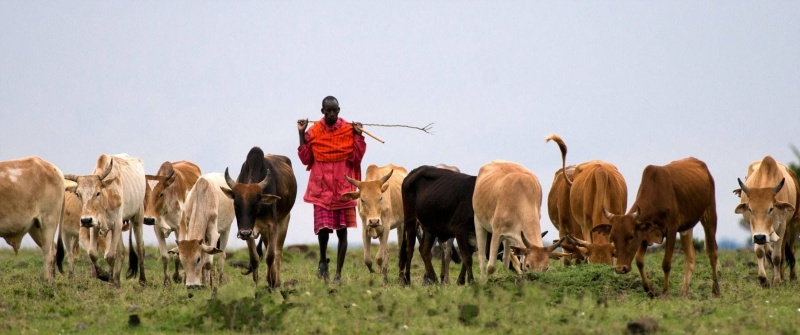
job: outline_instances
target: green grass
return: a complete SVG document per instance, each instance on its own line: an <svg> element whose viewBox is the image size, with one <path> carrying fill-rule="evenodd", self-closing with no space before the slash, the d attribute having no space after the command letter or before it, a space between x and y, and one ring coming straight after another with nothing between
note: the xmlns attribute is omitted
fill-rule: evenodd
<svg viewBox="0 0 800 335"><path fill-rule="evenodd" d="M266 291L262 264L259 288L229 261L226 271L229 281L220 286L215 300L209 289L188 292L179 284L166 289L161 286L161 266L155 248L148 248L146 258L148 285L142 289L135 280L123 280L121 288L115 289L103 282L88 279L88 261L84 256L76 262L76 279L72 281L57 273L55 285L49 286L43 281L41 253L38 249L23 249L17 257L9 250L0 250L0 333L87 333L91 334L164 333L272 333L325 334L376 333L451 334L508 333L561 334L624 333L629 322L648 316L658 322L658 333L795 334L800 331L800 284L793 282L774 288L763 288L758 285L753 250L721 251L720 256L722 298L712 298L708 261L704 253L699 254L688 297L679 297L683 271L683 257L678 250L675 256L671 281L672 297L651 299L643 292L638 271L618 276L607 266L591 265L566 267L554 260L548 272L517 276L501 269L484 285L421 285L422 267L419 254L415 254L410 288L397 283L397 248L391 249L390 283L384 286L380 275L369 273L364 265L360 248L349 251L341 286L316 279L316 251L284 252L283 288L273 292ZM664 278L660 266L663 253L658 250L647 257L647 273L660 293ZM246 252L233 251L233 260L246 261ZM450 280L454 283L461 265L453 264ZM128 325L132 313L141 319L139 326ZM476 258L474 268L477 277L478 271Z"/></svg>

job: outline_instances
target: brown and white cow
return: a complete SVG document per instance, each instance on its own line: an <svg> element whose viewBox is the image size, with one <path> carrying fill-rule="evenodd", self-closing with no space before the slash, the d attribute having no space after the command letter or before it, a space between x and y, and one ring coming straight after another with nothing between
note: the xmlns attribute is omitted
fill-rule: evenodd
<svg viewBox="0 0 800 335"><path fill-rule="evenodd" d="M680 233L685 257L685 271L681 295L687 293L695 261L695 255L691 232L699 220L702 224L705 235L705 249L710 261L712 272L712 292L714 296L719 296L716 235L717 220L713 179L705 163L695 158L691 157L660 166L649 165L644 169L641 182L635 202L626 215L617 215L604 211L610 223L597 225L592 232L609 236L616 249L616 262L615 271L620 274L627 274L631 268L631 262L634 257L642 279L644 290L652 297L657 295L646 275L644 268L647 246L656 243L662 243L666 237L665 251L662 266L665 275L663 295L669 295L670 273L676 238L676 234Z"/></svg>
<svg viewBox="0 0 800 335"><path fill-rule="evenodd" d="M86 249L88 255L88 249L90 242L89 229L85 227L81 227L80 221L81 213L81 202L74 193L65 191L64 194L65 198L64 209L62 216L58 244L58 248L56 252L56 263L61 273L64 273L62 265L65 255L68 262L68 275L70 279L74 279L74 262L75 254L80 252L80 244ZM100 249L105 249L105 237L100 235L98 243ZM107 274L100 274L99 277L107 280Z"/></svg>
<svg viewBox="0 0 800 335"><path fill-rule="evenodd" d="M605 236L591 233L594 227L609 222L602 210L605 209L617 213L623 212L627 205L627 187L624 178L614 165L600 160L595 160L577 164L571 181L566 174L562 174L569 189L569 208L572 218L581 228L583 240L602 247L594 248L597 252L604 250L613 250L608 246L609 242ZM567 150L566 145L560 137L554 134L548 137L547 141L553 140L557 143L562 155L562 170L566 170L565 163ZM594 256L595 261L613 259L610 254ZM612 261L606 264L612 265Z"/></svg>
<svg viewBox="0 0 800 335"><path fill-rule="evenodd" d="M185 161L172 162L163 162L156 175L146 175L147 185L145 193L144 212L144 224L154 226L154 230L157 241L163 268L163 286L170 286L168 271L169 255L166 240L172 232L178 232L180 222L188 192L200 176L200 168L193 163ZM173 279L177 284L182 280L178 271L179 260L175 258L175 269L173 275Z"/></svg>
<svg viewBox="0 0 800 335"><path fill-rule="evenodd" d="M375 258L384 278L384 282L388 282L388 264L389 260L388 241L390 230L395 229L398 237L398 241L402 241L403 231L403 207L401 190L402 182L408 173L405 168L391 164L380 167L373 164L367 167L364 181L357 181L345 176L350 183L357 187L357 191L346 193L342 195L353 200L358 199L358 210L363 224L362 239L364 246L364 261L370 272L374 272L370 247L372 239L379 239L379 248Z"/></svg>
<svg viewBox="0 0 800 335"><path fill-rule="evenodd" d="M199 288L207 283L213 287L214 277L220 284L224 278L225 251L232 223L235 216L233 202L222 190L227 188L225 177L219 173L213 173L200 176L187 197L183 220L184 226L180 230L177 246L168 252L177 254L184 269L186 277L185 284L186 288ZM221 253L217 266L217 276L212 273L213 263L213 254Z"/></svg>
<svg viewBox="0 0 800 335"><path fill-rule="evenodd" d="M233 199L236 219L238 228L237 237L247 242L250 255L250 267L248 273L252 273L254 282L258 282L258 265L260 260L256 250L255 239L260 237L266 246L267 281L270 288L280 287L280 268L282 260L282 250L287 232L291 211L297 195L297 185L290 159L285 156L264 154L261 148L253 147L248 154L236 182L230 178L227 167L225 173L226 182L229 188L223 189L227 196Z"/></svg>
<svg viewBox="0 0 800 335"><path fill-rule="evenodd" d="M64 182L62 172L54 165L37 157L28 157L19 159L0 162L0 234L13 249L15 253L19 250L21 241L25 234L29 234L36 244L42 249L44 261L44 276L51 285L54 279L54 270L55 252L54 238L61 218L64 201Z"/></svg>
<svg viewBox="0 0 800 335"><path fill-rule="evenodd" d="M142 160L125 154L110 155L102 154L98 159L93 174L80 176L74 175L65 175L64 178L75 182L77 186L69 187L68 190L74 192L81 201L81 225L90 229L89 255L93 264L92 275L97 277L99 273L97 265L98 236L108 234L104 258L111 268L111 283L119 287L122 262L125 256L123 241L121 237L123 222L129 221L137 243L135 252L131 241L129 266L126 278L131 278L139 273L139 283L143 286L146 282L144 263L144 245L142 233L144 212L143 207L145 188L145 175Z"/></svg>
<svg viewBox="0 0 800 335"><path fill-rule="evenodd" d="M797 209L800 204L797 177L793 171L782 164L778 163L770 156L766 156L762 160L753 162L749 166L745 183L739 179L741 203L736 207L735 212L742 215L750 225L755 253L758 260L758 277L762 285L766 285L765 259L769 258L773 268L771 285L777 285L784 279L783 272L785 260L789 258L791 279L796 279L793 259L794 243L797 236Z"/></svg>
<svg viewBox="0 0 800 335"><path fill-rule="evenodd" d="M490 257L487 270L485 246L488 233L492 234L489 255L496 255L501 242L508 243L515 255L525 255L524 270L543 271L548 269L550 257L557 259L569 254L553 252L560 242L550 247L543 247L540 224L542 193L541 186L535 174L521 165L513 162L495 160L481 167L478 173L472 200L479 263L482 281L486 281L486 276L494 273L496 257ZM518 273L523 273L518 260L505 252L502 260L506 265L510 259Z"/></svg>

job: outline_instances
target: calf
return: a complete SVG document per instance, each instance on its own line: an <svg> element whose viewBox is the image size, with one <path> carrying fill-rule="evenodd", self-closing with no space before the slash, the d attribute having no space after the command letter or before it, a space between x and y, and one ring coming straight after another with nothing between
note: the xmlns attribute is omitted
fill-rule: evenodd
<svg viewBox="0 0 800 335"><path fill-rule="evenodd" d="M198 179L187 197L186 205L182 220L184 227L180 227L178 246L168 251L173 254L177 254L184 269L186 277L185 284L186 288L198 288L208 284L213 287L214 275L212 271L214 254L221 253L220 258L217 263L218 283L222 283L224 272L225 252L232 222L235 216L233 201L224 194L223 190L227 188L225 177L219 173L205 174Z"/></svg>
<svg viewBox="0 0 800 335"><path fill-rule="evenodd" d="M768 258L773 267L771 285L778 285L783 279L784 262L789 261L791 279L796 279L794 256L794 242L797 237L798 214L796 209L800 206L800 201L797 177L793 171L782 164L777 163L771 156L766 156L760 161L756 161L750 164L746 178L746 184L738 180L741 190L741 203L736 207L735 212L743 215L744 219L750 224L755 253L758 260L758 277L762 285L767 285L765 261Z"/></svg>
<svg viewBox="0 0 800 335"><path fill-rule="evenodd" d="M631 268L631 262L634 257L642 279L644 290L652 297L657 295L646 275L644 269L646 248L654 243L662 243L666 237L665 251L662 266L665 275L663 295L669 295L669 279L676 236L679 232L685 256L685 272L681 294L686 295L695 262L695 255L692 237L692 230L699 220L702 224L705 234L706 252L709 258L712 271L712 294L719 297L716 233L717 221L714 192L714 181L704 162L691 157L660 166L650 165L644 169L636 200L626 215L616 215L605 210L603 211L611 224L601 224L593 228L593 232L608 236L614 244L617 257L615 271L620 274L628 273Z"/></svg>
<svg viewBox="0 0 800 335"><path fill-rule="evenodd" d="M359 189L354 192L349 192L342 195L350 199L359 199L358 208L363 225L362 236L364 247L364 261L370 272L374 272L372 265L372 257L370 249L371 239L379 239L379 250L375 258L384 278L384 282L388 282L388 238L391 229L396 229L398 240L402 240L403 232L403 213L401 189L402 181L408 173L405 168L390 164L382 167L371 165L366 169L366 176L364 181L357 181L345 176L349 182Z"/></svg>

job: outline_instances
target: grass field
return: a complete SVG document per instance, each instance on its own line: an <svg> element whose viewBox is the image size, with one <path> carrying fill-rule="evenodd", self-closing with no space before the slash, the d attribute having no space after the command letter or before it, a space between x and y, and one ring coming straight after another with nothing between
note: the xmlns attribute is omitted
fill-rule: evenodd
<svg viewBox="0 0 800 335"><path fill-rule="evenodd" d="M397 248L391 250L390 283L384 286L380 274L370 274L363 264L361 248L349 251L341 286L316 279L317 254L314 247L285 250L281 290L266 291L262 263L259 288L232 263L247 259L244 250L233 251L226 270L228 281L220 286L214 300L210 289L187 291L180 285L162 288L160 266L155 248L148 248L146 259L148 283L143 289L135 280L123 280L121 288L115 289L103 282L88 279L89 261L83 256L76 263L76 280L57 274L55 285L49 286L43 281L41 252L37 249L23 249L16 257L11 250L0 250L0 333L78 333L101 334L142 333L241 333L356 334L371 333L456 334L500 333L539 334L625 334L629 323L647 317L657 322L657 334L795 334L800 332L800 285L794 281L775 288L762 288L757 282L753 250L728 250L720 252L722 298L712 298L709 265L704 253L699 254L688 297L679 297L683 268L683 257L678 250L674 259L671 297L651 299L642 291L638 270L619 276L608 266L590 265L565 267L561 262L552 261L549 272L517 276L501 269L484 285L421 285L422 268L419 254L415 253L411 287L397 284ZM660 293L663 281L660 262L664 253L656 251L647 256L647 272ZM451 266L451 282L455 282L460 265ZM473 271L478 275L476 258Z"/></svg>

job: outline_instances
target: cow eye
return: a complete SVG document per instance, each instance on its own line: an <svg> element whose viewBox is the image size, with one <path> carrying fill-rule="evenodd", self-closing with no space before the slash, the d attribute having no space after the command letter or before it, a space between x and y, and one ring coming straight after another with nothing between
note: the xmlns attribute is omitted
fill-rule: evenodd
<svg viewBox="0 0 800 335"><path fill-rule="evenodd" d="M196 261L196 265L197 263L199 266L201 259L199 256Z"/></svg>
<svg viewBox="0 0 800 335"><path fill-rule="evenodd" d="M773 207L770 207L768 211L769 214L772 214L773 212Z"/></svg>
<svg viewBox="0 0 800 335"><path fill-rule="evenodd" d="M100 196L100 192L97 192L95 196L98 197Z"/></svg>
<svg viewBox="0 0 800 335"><path fill-rule="evenodd" d="M165 194L161 193L160 192L159 197L163 197L164 195Z"/></svg>
<svg viewBox="0 0 800 335"><path fill-rule="evenodd" d="M748 207L748 212L749 210L750 214L753 214L753 212L752 208Z"/></svg>
<svg viewBox="0 0 800 335"><path fill-rule="evenodd" d="M77 192L73 192L76 196L76 197L80 199L81 198L81 194Z"/></svg>

